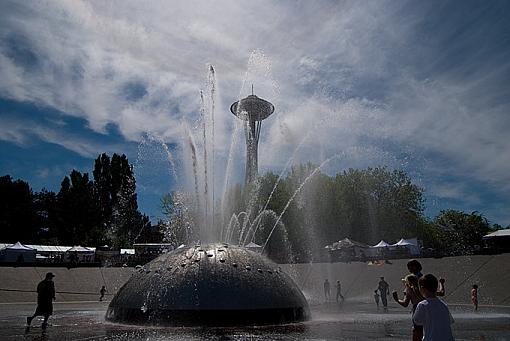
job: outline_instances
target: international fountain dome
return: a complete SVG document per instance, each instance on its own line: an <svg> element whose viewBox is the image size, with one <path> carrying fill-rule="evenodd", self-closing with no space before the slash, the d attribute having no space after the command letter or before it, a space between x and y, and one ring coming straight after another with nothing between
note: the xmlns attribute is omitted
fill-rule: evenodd
<svg viewBox="0 0 510 341"><path fill-rule="evenodd" d="M308 304L300 290L290 277L279 269L277 265L258 253L236 246L216 243L180 248L160 256L137 271L117 293L110 303L106 315L106 319L113 322L178 326L229 325L254 325L288 323L307 320L310 316Z"/></svg>

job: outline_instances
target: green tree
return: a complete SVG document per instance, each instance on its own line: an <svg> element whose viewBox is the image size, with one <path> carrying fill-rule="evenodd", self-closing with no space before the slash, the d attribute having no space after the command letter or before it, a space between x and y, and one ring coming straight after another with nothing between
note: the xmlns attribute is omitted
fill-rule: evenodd
<svg viewBox="0 0 510 341"><path fill-rule="evenodd" d="M94 187L97 194L98 202L100 208L102 223L106 228L110 228L112 217L113 203L112 192L113 194L112 174L110 162L110 158L107 154L103 153L95 160L93 173L94 181Z"/></svg>
<svg viewBox="0 0 510 341"><path fill-rule="evenodd" d="M378 242L382 238L395 241L402 237L416 237L423 228L424 219L423 212L423 190L412 183L411 179L402 171L389 171L384 168L370 168L363 170L350 169L339 174L333 178L318 171L316 165L309 163L293 167L287 176L281 180L267 206L279 216L286 210L282 217L282 221L287 233L280 238L287 238L297 260L304 261L321 257L325 245L346 237L370 244ZM259 207L263 207L277 180L273 173L268 173L262 177L258 203ZM268 254L273 257L278 249L282 250L283 241L278 239L277 235L273 235L268 245ZM267 234L260 238L267 239Z"/></svg>
<svg viewBox="0 0 510 341"><path fill-rule="evenodd" d="M444 238L447 242L446 248L453 254L464 254L473 252L475 249L483 244L483 236L487 234L491 229L487 219L482 215L475 211L469 214L461 211L449 209L449 210L441 211L439 215L435 217L434 221L438 228L442 229Z"/></svg>
<svg viewBox="0 0 510 341"><path fill-rule="evenodd" d="M20 241L23 243L32 243L37 241L39 233L37 213L33 201L33 193L28 183L21 180L14 180L8 175L0 177L0 231L2 236L2 240L6 242L13 243Z"/></svg>
<svg viewBox="0 0 510 341"><path fill-rule="evenodd" d="M33 197L33 202L38 218L38 225L40 233L38 243L54 245L58 243L58 203L56 193L42 189L41 192L36 192Z"/></svg>
<svg viewBox="0 0 510 341"><path fill-rule="evenodd" d="M165 195L161 200L161 208L166 217L166 221L160 220L158 223L159 229L163 234L163 240L167 243L172 244L174 248L182 244L189 244L191 241L198 240L199 237L196 230L197 226L192 209L194 205L191 195L186 193L174 191L170 194Z"/></svg>
<svg viewBox="0 0 510 341"><path fill-rule="evenodd" d="M136 180L133 172L133 168L126 156L114 153L111 158L106 154L103 153L95 160L93 173L94 177L94 187L98 200L98 204L100 209L101 223L106 231L109 242L116 247L130 246L142 236L157 238L149 233L151 226L149 219L138 211L138 207L136 189Z"/></svg>
<svg viewBox="0 0 510 341"><path fill-rule="evenodd" d="M68 178L66 175L61 184L61 188L57 196L58 206L57 211L58 217L57 221L58 240L60 244L75 245L98 245L104 243L104 231L101 224L101 214L93 184L89 179L87 173L82 174L79 171L73 170Z"/></svg>

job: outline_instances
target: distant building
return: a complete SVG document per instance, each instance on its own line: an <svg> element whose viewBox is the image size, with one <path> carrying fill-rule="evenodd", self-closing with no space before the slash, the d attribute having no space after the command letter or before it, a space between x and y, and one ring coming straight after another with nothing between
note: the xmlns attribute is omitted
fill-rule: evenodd
<svg viewBox="0 0 510 341"><path fill-rule="evenodd" d="M503 230L498 230L486 235L483 237L484 245L485 252L493 253L506 252L510 252L510 229L501 229Z"/></svg>

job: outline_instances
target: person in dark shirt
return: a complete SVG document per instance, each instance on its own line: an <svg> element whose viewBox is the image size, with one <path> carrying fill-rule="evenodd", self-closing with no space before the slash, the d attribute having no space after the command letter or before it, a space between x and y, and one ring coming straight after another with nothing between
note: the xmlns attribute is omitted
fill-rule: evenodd
<svg viewBox="0 0 510 341"><path fill-rule="evenodd" d="M387 311L388 309L387 301L387 297L389 294L389 285L384 279L384 277L380 277L380 280L378 284L378 291L380 292L380 296L383 306L384 311Z"/></svg>
<svg viewBox="0 0 510 341"><path fill-rule="evenodd" d="M107 291L106 287L105 286L102 286L101 290L100 288L100 296L99 301L102 301Z"/></svg>
<svg viewBox="0 0 510 341"><path fill-rule="evenodd" d="M324 293L326 302L330 300L330 284L328 280L329 279L325 279L324 286Z"/></svg>
<svg viewBox="0 0 510 341"><path fill-rule="evenodd" d="M50 316L53 312L53 300L55 300L55 288L53 280L54 274L50 272L46 274L45 279L38 284L37 289L38 296L37 299L37 307L34 314L31 316L27 317L27 324L30 328L31 321L37 316L43 316L44 320L42 324L42 328L45 329L47 326L47 322Z"/></svg>

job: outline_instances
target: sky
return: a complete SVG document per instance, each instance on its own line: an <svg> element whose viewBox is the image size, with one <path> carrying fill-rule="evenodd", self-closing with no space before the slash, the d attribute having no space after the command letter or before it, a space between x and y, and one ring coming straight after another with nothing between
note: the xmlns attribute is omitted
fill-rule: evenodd
<svg viewBox="0 0 510 341"><path fill-rule="evenodd" d="M424 188L426 215L433 218L440 210L451 209L480 212L492 223L510 225L510 3L506 1L177 1L58 1L1 1L0 6L0 173L27 181L36 192L44 188L58 192L62 178L73 169L91 173L94 159L101 153L125 153L134 165L140 209L154 219L160 216L159 199L167 192L187 186L189 156L181 146L186 138L182 127L188 125L195 130L200 112L200 91L206 89L209 64L216 69L217 97L215 116L215 182L220 189L225 181L224 172L229 154L234 156L231 182L242 182L244 167L243 144L235 119L229 112L230 103L249 94L253 83L255 94L275 104L275 113L263 122L259 151L260 172L280 172L293 154L295 163L311 161L318 164L337 154L322 170L331 175L349 168L383 167L405 170L416 184Z"/></svg>

